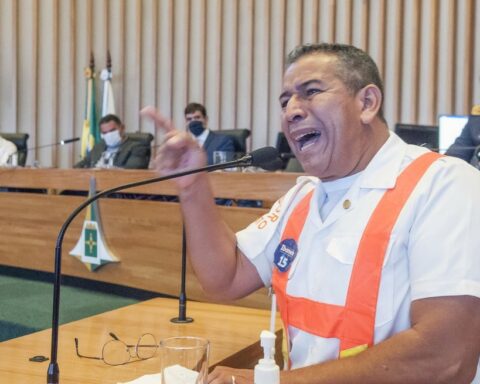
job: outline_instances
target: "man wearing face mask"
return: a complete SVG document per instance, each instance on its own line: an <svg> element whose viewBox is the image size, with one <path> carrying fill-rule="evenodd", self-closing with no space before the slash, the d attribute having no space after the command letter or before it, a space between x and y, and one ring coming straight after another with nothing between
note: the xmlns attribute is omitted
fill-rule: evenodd
<svg viewBox="0 0 480 384"><path fill-rule="evenodd" d="M214 164L213 153L216 151L223 151L233 156L235 149L233 140L229 137L225 135L211 131L207 127L208 119L206 109L202 104L196 103L189 103L186 107L184 112L187 128L199 144L206 152L208 165Z"/></svg>
<svg viewBox="0 0 480 384"><path fill-rule="evenodd" d="M125 128L120 119L116 115L110 114L103 117L99 122L102 140L95 144L91 152L74 166L76 168L108 168L113 167L131 169L144 169L148 168L151 152L150 147L136 141L129 139L125 132Z"/></svg>

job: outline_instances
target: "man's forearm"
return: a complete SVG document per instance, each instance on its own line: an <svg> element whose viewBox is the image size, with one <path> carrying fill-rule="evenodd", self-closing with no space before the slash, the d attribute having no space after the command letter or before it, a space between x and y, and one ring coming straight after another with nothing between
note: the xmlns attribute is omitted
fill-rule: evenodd
<svg viewBox="0 0 480 384"><path fill-rule="evenodd" d="M281 384L324 384L328 383L343 384L351 383L386 384L401 384L470 383L474 378L480 352L480 299L468 296L455 296L417 300L412 305L413 328L397 334L354 357L345 358L282 373Z"/></svg>
<svg viewBox="0 0 480 384"><path fill-rule="evenodd" d="M213 195L207 175L201 175L191 187L180 192L180 198L186 231L189 256L195 273L207 294L216 295L224 290L232 280L235 270L236 258L235 254L236 246L235 234L225 224L215 204Z"/></svg>

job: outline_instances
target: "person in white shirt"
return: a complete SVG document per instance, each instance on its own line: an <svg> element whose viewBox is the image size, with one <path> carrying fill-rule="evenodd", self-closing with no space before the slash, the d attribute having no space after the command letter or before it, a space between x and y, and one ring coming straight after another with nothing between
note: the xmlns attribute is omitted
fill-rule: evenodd
<svg viewBox="0 0 480 384"><path fill-rule="evenodd" d="M11 165L15 165L11 163L13 158L17 153L17 148L14 143L8 140L7 140L0 136L0 166Z"/></svg>
<svg viewBox="0 0 480 384"><path fill-rule="evenodd" d="M308 176L299 178L297 184L273 206L271 212L236 234L227 225L214 205L208 175L202 173L177 179L191 264L205 292L214 300L227 301L248 295L260 287L273 285L288 334L290 370L281 371L281 384L364 383L471 383L480 384L480 237L478 233L480 226L480 173L461 160L436 154L425 148L408 145L388 129L383 113L383 85L376 65L367 53L350 45L324 43L299 46L288 55L280 99L283 133ZM169 119L150 106L141 112L169 133L155 160L157 172L164 174L202 166L206 162L204 153L190 136L174 128ZM253 371L217 366L209 376L209 384L253 384Z"/></svg>

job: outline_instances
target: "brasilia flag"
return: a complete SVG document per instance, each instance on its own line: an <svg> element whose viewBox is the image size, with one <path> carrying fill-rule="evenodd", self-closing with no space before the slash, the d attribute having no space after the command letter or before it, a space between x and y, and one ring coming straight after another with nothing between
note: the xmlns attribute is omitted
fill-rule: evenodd
<svg viewBox="0 0 480 384"><path fill-rule="evenodd" d="M97 125L95 91L95 78L93 54L92 55L90 67L85 68L86 86L86 91L85 108L83 128L82 132L81 157L84 158L91 151L96 142L100 141L100 133Z"/></svg>

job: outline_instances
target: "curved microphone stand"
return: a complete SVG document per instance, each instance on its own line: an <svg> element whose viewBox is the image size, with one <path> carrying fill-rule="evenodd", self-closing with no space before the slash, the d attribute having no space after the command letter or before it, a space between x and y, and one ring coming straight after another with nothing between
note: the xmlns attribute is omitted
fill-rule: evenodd
<svg viewBox="0 0 480 384"><path fill-rule="evenodd" d="M263 147L237 160L212 165L155 178L140 181L122 185L100 192L89 198L76 208L68 217L62 226L57 237L55 251L54 283L53 292L52 326L51 345L51 353L50 362L47 373L47 384L59 384L59 368L57 359L60 297L61 273L61 264L62 244L66 231L73 220L80 212L94 201L118 191L148 184L159 182L201 172L208 172L235 167L257 166L262 167L267 170L273 170L279 167L278 153L274 147ZM181 300L185 298L184 291L181 295ZM184 283L182 283L182 290L184 290ZM182 272L182 278L184 278L184 272ZM182 316L182 308L181 310L180 317Z"/></svg>

